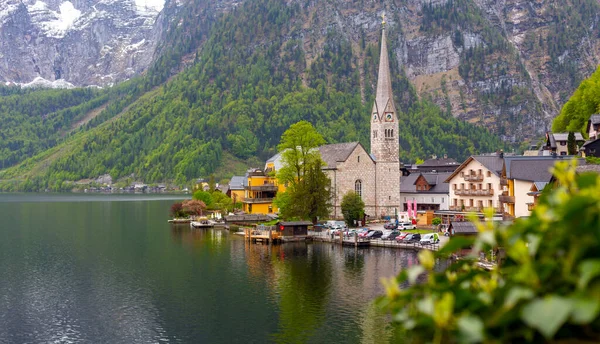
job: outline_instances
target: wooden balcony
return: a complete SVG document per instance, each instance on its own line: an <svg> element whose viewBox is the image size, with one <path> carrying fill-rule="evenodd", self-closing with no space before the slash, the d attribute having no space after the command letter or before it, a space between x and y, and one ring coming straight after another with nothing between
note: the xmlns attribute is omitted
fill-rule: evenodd
<svg viewBox="0 0 600 344"><path fill-rule="evenodd" d="M513 196L504 195L500 195L499 197L499 201L502 203L506 203L513 204L515 203L515 197Z"/></svg>
<svg viewBox="0 0 600 344"><path fill-rule="evenodd" d="M535 203L527 203L528 211L533 211L534 207L535 207Z"/></svg>
<svg viewBox="0 0 600 344"><path fill-rule="evenodd" d="M484 177L483 178L483 174L465 174L464 177L463 177L465 181L474 182L482 182Z"/></svg>

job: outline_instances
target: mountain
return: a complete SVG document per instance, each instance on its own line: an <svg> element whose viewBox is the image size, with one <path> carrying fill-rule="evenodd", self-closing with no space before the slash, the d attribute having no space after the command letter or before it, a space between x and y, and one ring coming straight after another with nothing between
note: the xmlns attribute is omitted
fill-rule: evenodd
<svg viewBox="0 0 600 344"><path fill-rule="evenodd" d="M445 1L391 0L378 2L330 0L257 0L212 2L193 0L180 3L169 16L149 67L139 76L109 89L70 94L0 88L0 160L4 169L0 173L2 189L23 188L22 181L27 180L25 189L68 188L68 182L110 173L115 179L132 175L150 182L169 180L180 182L214 173L226 176L273 155L281 133L291 124L302 119L311 121L330 143L359 140L368 148L368 119L375 86L382 12L386 14L393 85L401 123L400 134L401 156L404 161L444 154L460 159L475 153L494 151L504 147L498 138L519 142L539 136L578 83L592 71L598 34L594 17L598 4L594 1L515 1L451 0ZM22 111L24 104L36 111Z"/></svg>

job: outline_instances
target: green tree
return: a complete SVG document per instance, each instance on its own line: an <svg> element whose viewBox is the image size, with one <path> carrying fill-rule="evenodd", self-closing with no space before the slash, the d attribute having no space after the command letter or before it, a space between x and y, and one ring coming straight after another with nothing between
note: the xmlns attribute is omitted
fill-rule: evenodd
<svg viewBox="0 0 600 344"><path fill-rule="evenodd" d="M570 155L577 155L577 144L575 140L575 136L574 132L570 131L568 134L567 147L569 156Z"/></svg>
<svg viewBox="0 0 600 344"><path fill-rule="evenodd" d="M212 203L209 208L211 209L215 209L220 210L224 213L226 213L233 210L233 202L231 198L219 191L214 191L211 195Z"/></svg>
<svg viewBox="0 0 600 344"><path fill-rule="evenodd" d="M209 207L213 204L213 200L212 196L209 192L201 190L195 191L192 197L194 200L198 200L203 201L206 206Z"/></svg>
<svg viewBox="0 0 600 344"><path fill-rule="evenodd" d="M353 191L350 191L344 195L341 204L341 210L344 218L346 222L349 226L353 226L355 220L360 220L364 215L364 209L365 205L363 200L358 194Z"/></svg>
<svg viewBox="0 0 600 344"><path fill-rule="evenodd" d="M561 113L554 120L552 126L552 130L556 132L572 131L577 132L583 132L591 115L600 111L600 66L591 76L580 84L571 97L565 104L561 110Z"/></svg>
<svg viewBox="0 0 600 344"><path fill-rule="evenodd" d="M323 138L309 122L302 121L292 125L282 136L281 141L278 147L282 157L282 166L277 173L278 183L287 184L286 192L276 196L275 204L280 208L280 215L284 218L296 218L309 219L315 223L318 217L328 216L331 206L330 201L331 197L330 186L330 181L322 170L323 164L317 147L325 143Z"/></svg>
<svg viewBox="0 0 600 344"><path fill-rule="evenodd" d="M386 295L379 299L379 304L392 313L394 319L406 336L405 342L453 343L458 342L517 343L585 343L600 342L600 175L596 173L575 174L575 162L558 164L554 172L559 184L554 190L544 190L539 202L528 219L520 220L509 226L490 221L482 222L473 219L479 233L476 238L454 237L436 254L439 259L463 248L473 247L473 255L455 262L441 272L434 271L435 255L426 249L419 253L419 265L402 271L398 277L384 281ZM478 267L479 252L502 253L503 263L490 271ZM424 272L428 272L425 281L417 283L417 277ZM404 289L399 286L405 283L410 285Z"/></svg>

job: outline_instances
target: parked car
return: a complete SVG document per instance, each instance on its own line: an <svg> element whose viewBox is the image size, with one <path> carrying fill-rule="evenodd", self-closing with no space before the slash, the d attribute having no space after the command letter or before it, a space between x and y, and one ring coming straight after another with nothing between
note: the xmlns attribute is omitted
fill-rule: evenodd
<svg viewBox="0 0 600 344"><path fill-rule="evenodd" d="M385 223L384 226L385 229L393 230L397 229L398 226L397 223L393 222L387 222L389 223Z"/></svg>
<svg viewBox="0 0 600 344"><path fill-rule="evenodd" d="M398 225L398 229L403 230L405 230L416 229L416 225L415 225L410 222L403 222L405 223L401 223Z"/></svg>
<svg viewBox="0 0 600 344"><path fill-rule="evenodd" d="M366 237L369 233L375 231L371 229L366 229L366 230L359 233L358 236L362 238Z"/></svg>
<svg viewBox="0 0 600 344"><path fill-rule="evenodd" d="M419 241L421 245L425 245L439 243L439 237L437 233L429 233L429 234L422 235L424 236Z"/></svg>
<svg viewBox="0 0 600 344"><path fill-rule="evenodd" d="M383 231L379 230L374 230L372 231L366 235L366 238L369 239L374 239L381 238L383 234Z"/></svg>
<svg viewBox="0 0 600 344"><path fill-rule="evenodd" d="M397 235L395 239L396 241L397 242L403 242L403 240L411 233L405 232L401 232L398 236Z"/></svg>
<svg viewBox="0 0 600 344"><path fill-rule="evenodd" d="M358 235L359 231L358 229L350 229L345 232L345 235L349 237L354 237L352 236Z"/></svg>
<svg viewBox="0 0 600 344"><path fill-rule="evenodd" d="M410 243L416 242L420 242L421 238L421 234L417 233L412 234L412 233L408 235L403 239L403 242Z"/></svg>
<svg viewBox="0 0 600 344"><path fill-rule="evenodd" d="M381 239L384 240L392 240L401 233L399 230L387 230L389 231L384 231L384 234Z"/></svg>

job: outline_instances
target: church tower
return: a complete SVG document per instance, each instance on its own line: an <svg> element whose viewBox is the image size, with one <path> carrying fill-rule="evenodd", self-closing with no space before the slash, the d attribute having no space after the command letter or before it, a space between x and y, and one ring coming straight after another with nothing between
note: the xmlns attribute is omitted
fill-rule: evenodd
<svg viewBox="0 0 600 344"><path fill-rule="evenodd" d="M385 31L385 19L382 26L381 50L377 86L376 97L371 114L371 154L374 158L376 163L376 206L377 216L386 215L395 215L395 211L400 211L400 176L398 122L398 118L393 99L391 76Z"/></svg>

